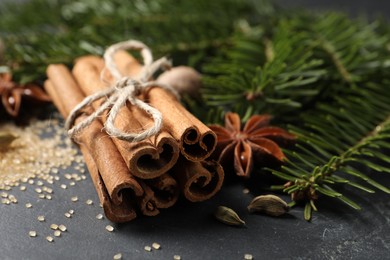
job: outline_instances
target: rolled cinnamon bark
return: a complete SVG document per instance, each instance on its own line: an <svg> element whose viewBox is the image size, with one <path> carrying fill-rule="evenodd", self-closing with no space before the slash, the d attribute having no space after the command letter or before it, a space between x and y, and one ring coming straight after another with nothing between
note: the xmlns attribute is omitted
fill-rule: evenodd
<svg viewBox="0 0 390 260"><path fill-rule="evenodd" d="M202 161L209 157L215 148L217 139L215 133L185 109L173 95L167 91L158 87L151 88L144 95L144 99L150 104L161 112L163 116L163 122L164 126L170 133L180 144L181 153L189 160L194 161ZM117 53L115 58L118 69L125 75L136 76L136 73L140 71L141 65L127 52L122 51ZM175 82L166 81L159 82L157 78L157 82L166 84L175 84Z"/></svg>
<svg viewBox="0 0 390 260"><path fill-rule="evenodd" d="M180 189L188 200L192 202L198 202L206 200L212 197L221 189L224 178L224 173L222 168L220 164L215 161L207 161L197 162L189 161L184 158L180 158L174 168L170 171L173 177L178 181Z"/></svg>
<svg viewBox="0 0 390 260"><path fill-rule="evenodd" d="M112 141L102 129L102 124L98 121L94 121L90 126L80 133L77 139L80 141L80 147L85 147L89 152L95 162L110 198L114 204L118 205L123 202L123 193L134 193L135 196L142 196L143 190L138 182L130 173L124 161ZM48 92L51 93L55 104L58 104L59 109L66 118L69 113L78 103L82 101L84 97L66 66L60 65L50 65L47 70L49 81L44 85ZM83 115L78 118L78 121L83 120ZM125 191L130 189L131 192Z"/></svg>
<svg viewBox="0 0 390 260"><path fill-rule="evenodd" d="M118 223L127 222L132 220L137 217L133 205L126 200L123 200L118 206L112 203L109 195L101 177L98 169L93 158L88 150L85 146L80 146L81 153L83 154L84 159L98 195L100 202L103 207L104 212L107 218L112 221ZM44 85L45 89L52 98L54 103L62 115L66 117L68 113L64 105L60 100L59 96L51 82L47 80Z"/></svg>
<svg viewBox="0 0 390 260"><path fill-rule="evenodd" d="M179 156L179 147L176 141L167 131L163 130L157 135L140 142L130 142L114 138L113 140L131 172L133 175L142 179L152 179L162 175L174 166ZM77 60L73 69L73 73L83 92L87 95L93 94L108 87L108 82L103 82L100 77L100 73L104 68L104 62L101 58L93 56L85 56ZM137 108L128 109L127 107L123 107L120 111L115 122L117 127L123 131L128 132L140 132L146 127L153 123L149 116L141 111L137 111ZM108 81L111 79L107 72L104 77ZM99 102L94 102L95 110L100 105ZM105 121L107 115L105 115L102 120Z"/></svg>
<svg viewBox="0 0 390 260"><path fill-rule="evenodd" d="M157 208L169 208L175 204L179 196L179 189L177 181L173 177L168 174L163 175L158 177L154 179L149 180L145 180L145 182L151 189L154 193L155 198L154 202Z"/></svg>

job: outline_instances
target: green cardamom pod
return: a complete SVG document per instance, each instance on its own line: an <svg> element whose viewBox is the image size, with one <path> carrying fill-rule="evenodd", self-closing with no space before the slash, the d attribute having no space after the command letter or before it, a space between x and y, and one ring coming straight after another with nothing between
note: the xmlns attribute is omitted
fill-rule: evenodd
<svg viewBox="0 0 390 260"><path fill-rule="evenodd" d="M230 225L237 226L241 226L245 225L245 223L238 215L235 211L227 207L223 206L218 206L217 211L216 209L215 215L216 219L225 224Z"/></svg>
<svg viewBox="0 0 390 260"><path fill-rule="evenodd" d="M258 196L254 198L248 206L248 208L249 212L253 213L254 212L259 212L264 213L271 216L279 216L284 214L289 211L290 208L286 202L277 196L273 195L261 195L263 196Z"/></svg>
<svg viewBox="0 0 390 260"><path fill-rule="evenodd" d="M2 131L4 132L0 132L0 149L3 148L7 148L14 140L18 138L17 136L9 132L8 132Z"/></svg>

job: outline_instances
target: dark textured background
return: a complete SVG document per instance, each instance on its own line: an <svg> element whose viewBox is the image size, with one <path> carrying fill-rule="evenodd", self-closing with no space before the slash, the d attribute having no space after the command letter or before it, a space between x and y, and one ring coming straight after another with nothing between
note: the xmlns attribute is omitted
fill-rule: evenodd
<svg viewBox="0 0 390 260"><path fill-rule="evenodd" d="M303 220L302 208L298 207L282 218L275 218L259 215L251 215L247 213L246 206L254 196L266 193L256 185L251 184L251 194L242 194L244 184L228 185L210 201L195 204L181 201L174 207L164 211L157 217L141 217L128 224L114 225L116 229L112 234L106 231L107 220L98 220L94 217L103 210L98 206L98 199L90 179L63 190L58 186L67 181L63 178L53 185L54 191L53 200L39 200L30 184L26 192L13 191L20 202L16 205L0 205L0 259L111 259L116 253L121 252L124 259L173 259L173 255L178 254L184 259L243 259L245 253L249 253L258 259L390 259L390 196L379 191L372 195L354 190L342 190L362 206L363 211L356 211L333 199L322 199L318 205L320 212L314 214L311 224ZM390 17L390 1L288 1L277 0L280 5L297 7L305 6L315 10L335 10L346 11L353 15L365 13L370 15L381 14ZM212 214L218 205L225 205L235 209L247 223L247 228L228 227L214 220ZM49 243L43 238L52 233L49 227L50 223L65 224L69 230L60 238L55 238L55 243ZM376 174L371 177L390 187L390 175ZM154 242L161 243L161 249L150 252L144 251L144 247ZM70 209L76 210L73 218L69 219L63 215ZM29 238L28 230L38 230L39 236L35 238ZM36 220L38 215L46 215L46 222L41 223ZM95 203L92 207L85 204L86 199L92 199ZM69 199L73 196L79 196L79 202L74 203ZM27 202L33 202L33 208L29 209L24 207ZM60 176L73 170L68 169L61 172Z"/></svg>

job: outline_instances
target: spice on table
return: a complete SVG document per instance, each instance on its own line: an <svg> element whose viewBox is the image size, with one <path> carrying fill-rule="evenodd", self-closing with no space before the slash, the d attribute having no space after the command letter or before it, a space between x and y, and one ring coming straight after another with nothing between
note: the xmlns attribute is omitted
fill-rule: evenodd
<svg viewBox="0 0 390 260"><path fill-rule="evenodd" d="M0 149L5 149L9 147L12 143L14 140L18 138L19 137L10 132L4 131L0 131Z"/></svg>
<svg viewBox="0 0 390 260"><path fill-rule="evenodd" d="M235 226L243 226L246 224L245 223L238 215L235 211L227 207L223 206L218 206L217 211L216 209L215 215L216 219L225 224Z"/></svg>
<svg viewBox="0 0 390 260"><path fill-rule="evenodd" d="M253 115L246 123L242 130L241 127L241 120L238 114L229 112L225 114L225 127L214 125L208 126L217 134L217 146L213 156L217 157L219 161L226 171L234 168L236 175L249 178L255 162L266 156L273 158L281 164L286 157L277 143L288 143L295 139L295 136L280 128L268 125L271 119L271 115Z"/></svg>
<svg viewBox="0 0 390 260"><path fill-rule="evenodd" d="M42 90L42 88L35 84L30 83L23 85L12 81L12 74L8 72L2 72L0 75L0 93L2 105L8 114L14 117L18 116L23 98L27 97L28 98L36 101L47 102L51 101L50 97Z"/></svg>
<svg viewBox="0 0 390 260"><path fill-rule="evenodd" d="M284 214L288 212L290 208L286 202L277 196L273 195L269 194L271 195L263 195L255 197L248 206L248 209L250 213L257 212L264 213L271 216L279 216Z"/></svg>

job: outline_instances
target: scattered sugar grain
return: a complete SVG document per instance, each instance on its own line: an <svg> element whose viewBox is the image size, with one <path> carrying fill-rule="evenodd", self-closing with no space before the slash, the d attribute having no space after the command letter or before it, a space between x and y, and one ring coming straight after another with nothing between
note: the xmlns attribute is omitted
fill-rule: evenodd
<svg viewBox="0 0 390 260"><path fill-rule="evenodd" d="M73 215L75 211L72 209L68 211L71 215Z"/></svg>
<svg viewBox="0 0 390 260"><path fill-rule="evenodd" d="M32 237L36 237L37 236L37 232L35 231L29 231L29 236Z"/></svg>
<svg viewBox="0 0 390 260"><path fill-rule="evenodd" d="M73 181L69 183L70 186L74 186L75 185L75 181L74 183Z"/></svg>
<svg viewBox="0 0 390 260"><path fill-rule="evenodd" d="M46 240L51 243L52 242L54 241L53 237L49 236L48 237L47 235Z"/></svg>
<svg viewBox="0 0 390 260"><path fill-rule="evenodd" d="M114 255L113 259L115 260L119 260L122 259L122 255L123 254L119 253L115 255Z"/></svg>
<svg viewBox="0 0 390 260"><path fill-rule="evenodd" d="M25 204L26 208L32 208L32 204L31 203L27 203Z"/></svg>
<svg viewBox="0 0 390 260"><path fill-rule="evenodd" d="M92 205L93 203L94 202L90 199L89 198L86 202L87 205Z"/></svg>
<svg viewBox="0 0 390 260"><path fill-rule="evenodd" d="M149 246L146 246L145 245L144 250L149 252L153 249Z"/></svg>
<svg viewBox="0 0 390 260"><path fill-rule="evenodd" d="M78 201L78 197L76 196L75 196L71 198L72 203L73 202L77 202Z"/></svg>
<svg viewBox="0 0 390 260"><path fill-rule="evenodd" d="M158 243L154 242L152 245L153 248L157 250L159 250L161 247L162 246Z"/></svg>
<svg viewBox="0 0 390 260"><path fill-rule="evenodd" d="M250 192L251 191L247 188L244 188L242 192L244 193L242 194L249 194Z"/></svg>
<svg viewBox="0 0 390 260"><path fill-rule="evenodd" d="M68 218L71 218L73 216L68 212L67 211L64 215Z"/></svg>
<svg viewBox="0 0 390 260"><path fill-rule="evenodd" d="M61 236L61 231L59 230L55 230L54 232L54 236L59 237Z"/></svg>
<svg viewBox="0 0 390 260"><path fill-rule="evenodd" d="M253 260L253 256L250 254L245 254L244 257L245 260Z"/></svg>
<svg viewBox="0 0 390 260"><path fill-rule="evenodd" d="M59 230L63 232L65 232L67 229L68 228L64 225L62 224L58 226Z"/></svg>
<svg viewBox="0 0 390 260"><path fill-rule="evenodd" d="M67 189L67 186L65 184L61 184L60 187L63 189Z"/></svg>
<svg viewBox="0 0 390 260"><path fill-rule="evenodd" d="M112 232L114 231L114 227L110 225L107 225L105 228L107 231Z"/></svg>
<svg viewBox="0 0 390 260"><path fill-rule="evenodd" d="M97 216L96 214L96 219L100 219L99 220L103 219L103 214L98 214Z"/></svg>
<svg viewBox="0 0 390 260"><path fill-rule="evenodd" d="M45 217L42 215L37 217L38 221L43 222L45 221Z"/></svg>
<svg viewBox="0 0 390 260"><path fill-rule="evenodd" d="M51 197L53 196L49 195L44 196L47 198L45 199L51 200L53 198Z"/></svg>
<svg viewBox="0 0 390 260"><path fill-rule="evenodd" d="M22 187L21 185L19 189L22 191L25 191L26 190L26 186L22 185Z"/></svg>
<svg viewBox="0 0 390 260"><path fill-rule="evenodd" d="M58 229L58 225L56 224L51 224L50 227L51 229L56 230Z"/></svg>
<svg viewBox="0 0 390 260"><path fill-rule="evenodd" d="M173 258L175 260L181 260L181 256L179 255L174 255Z"/></svg>

